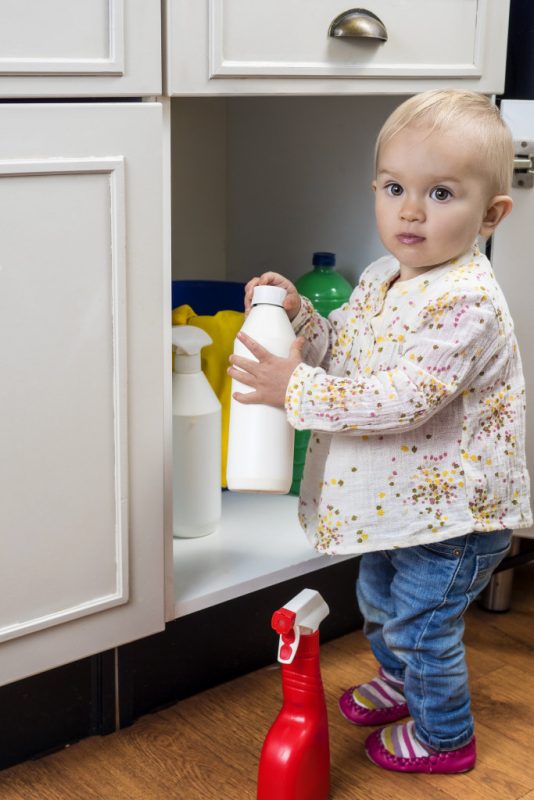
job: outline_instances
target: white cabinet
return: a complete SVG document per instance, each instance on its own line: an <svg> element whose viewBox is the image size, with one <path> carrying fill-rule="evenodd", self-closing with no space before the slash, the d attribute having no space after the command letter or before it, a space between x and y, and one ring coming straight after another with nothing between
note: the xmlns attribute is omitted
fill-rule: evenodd
<svg viewBox="0 0 534 800"><path fill-rule="evenodd" d="M161 20L159 0L3 0L0 4L0 97L40 97L133 96L156 95L161 92Z"/></svg>
<svg viewBox="0 0 534 800"><path fill-rule="evenodd" d="M163 347L167 293L162 274L162 108L158 103L61 104L0 104L2 147L0 163L0 348L3 380L0 395L2 425L0 467L1 502L0 507L0 685L162 629L164 620L163 535L164 387L169 364Z"/></svg>
<svg viewBox="0 0 534 800"><path fill-rule="evenodd" d="M411 93L441 85L459 85L487 93L496 93L503 89L509 4L508 0L370 0L363 9L353 9L337 0L209 0L166 0L167 61L166 80L169 95L222 94L340 94Z"/></svg>

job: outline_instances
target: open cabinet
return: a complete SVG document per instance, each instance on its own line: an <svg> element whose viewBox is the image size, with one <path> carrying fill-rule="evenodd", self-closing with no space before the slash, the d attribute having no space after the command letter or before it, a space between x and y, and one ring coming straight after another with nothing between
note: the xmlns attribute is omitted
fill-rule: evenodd
<svg viewBox="0 0 534 800"><path fill-rule="evenodd" d="M373 224L372 181L374 140L383 120L399 101L399 97L319 97L267 98L172 98L169 115L172 173L172 278L245 281L271 268L294 280L311 268L311 254L316 250L336 251L339 270L354 286L364 266L383 252ZM168 620L340 561L341 557L320 556L310 547L297 521L297 497L224 493L221 530L203 539L176 539L173 545L174 583Z"/></svg>
<svg viewBox="0 0 534 800"><path fill-rule="evenodd" d="M175 98L171 100L171 132L173 176L173 278L214 278L244 281L267 270L277 270L293 280L309 269L313 250L336 251L339 269L354 286L366 265L384 253L375 228L371 186L374 140L383 121L403 97L357 97ZM314 555L299 528L295 498L225 494L223 501L223 524L220 532L203 540L174 542L174 613L178 616L317 568L340 560ZM515 211L498 231L492 250L496 273L509 301L516 324L528 381L532 381L525 286L526 268L519 235L531 213L529 175L520 176L520 161L513 191ZM504 115L515 113L509 121L516 139L516 152L526 159L532 151L531 103L503 103ZM529 449L534 438L529 434Z"/></svg>

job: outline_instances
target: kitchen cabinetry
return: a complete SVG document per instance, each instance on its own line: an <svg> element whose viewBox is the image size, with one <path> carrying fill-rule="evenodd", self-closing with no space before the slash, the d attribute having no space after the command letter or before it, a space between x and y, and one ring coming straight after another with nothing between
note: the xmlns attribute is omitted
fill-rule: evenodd
<svg viewBox="0 0 534 800"><path fill-rule="evenodd" d="M2 558L0 562L0 683L4 683L153 632L163 627L163 528L162 421L164 359L162 354L164 290L162 276L162 173L161 106L156 103L23 104L0 105L3 140L0 164L0 200L2 227L0 242L0 327L2 331L2 456L0 460Z"/></svg>
<svg viewBox="0 0 534 800"><path fill-rule="evenodd" d="M0 685L116 646L164 628L164 470L163 408L168 357L163 347L168 288L163 273L163 176L162 103L94 100L111 96L138 96L161 92L160 6L158 0L47 1L4 2L0 9L0 215L3 223L0 244L1 409L2 419L0 533L2 544L0 571Z"/></svg>
<svg viewBox="0 0 534 800"><path fill-rule="evenodd" d="M0 5L0 97L9 98L117 97L158 95L161 91L161 20L159 0L5 0Z"/></svg>
<svg viewBox="0 0 534 800"><path fill-rule="evenodd" d="M457 81L467 88L491 94L503 88L509 3L498 0L371 0L363 8L353 9L335 0L280 0L265 2L246 0L206 0L196 3L185 0L166 0L166 90L169 95L230 94L408 94Z"/></svg>
<svg viewBox="0 0 534 800"><path fill-rule="evenodd" d="M1 530L8 543L2 565L0 633L0 684L158 632L171 620L330 564L310 550L296 522L296 498L224 498L222 531L202 541L171 541L170 280L174 278L244 279L271 266L295 278L306 270L313 249L337 250L342 271L352 280L382 249L375 234L370 189L374 135L401 95L435 86L465 86L493 94L503 87L508 3L503 0L374 1L369 10L387 25L388 42L328 39L324 28L346 8L331 1L297 0L264 4L236 0L168 1L163 4L166 88L162 95L159 4L156 0L26 1L27 16L13 0L0 8L0 13L0 83L0 123L4 134L0 166L0 207L7 234L0 239L5 416L10 422L2 457L2 487L8 500L0 512ZM289 548L271 537L269 527L292 540ZM45 19L52 32L45 45L38 35Z"/></svg>

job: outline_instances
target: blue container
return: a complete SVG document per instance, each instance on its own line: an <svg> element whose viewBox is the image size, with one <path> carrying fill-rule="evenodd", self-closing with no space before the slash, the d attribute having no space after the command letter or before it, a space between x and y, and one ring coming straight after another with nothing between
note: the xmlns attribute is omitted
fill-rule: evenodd
<svg viewBox="0 0 534 800"><path fill-rule="evenodd" d="M172 309L185 304L190 305L197 315L215 315L218 311L227 310L244 311L244 290L245 284L240 282L203 280L173 280L172 285Z"/></svg>

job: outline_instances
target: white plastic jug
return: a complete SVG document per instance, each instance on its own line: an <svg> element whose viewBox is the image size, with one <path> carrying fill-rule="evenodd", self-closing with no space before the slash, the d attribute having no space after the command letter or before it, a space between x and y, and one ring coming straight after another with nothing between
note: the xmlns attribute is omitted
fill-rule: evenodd
<svg viewBox="0 0 534 800"><path fill-rule="evenodd" d="M247 393L253 390L234 379L232 383L232 394L230 414L227 471L228 488L233 491L248 492L288 493L292 482L294 431L287 421L285 410L262 404L242 404L233 398L233 392ZM275 355L286 357L296 336L282 304L287 291L279 287L264 285L254 289L251 309L241 330ZM234 354L254 360L254 355L236 338Z"/></svg>

